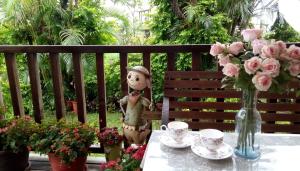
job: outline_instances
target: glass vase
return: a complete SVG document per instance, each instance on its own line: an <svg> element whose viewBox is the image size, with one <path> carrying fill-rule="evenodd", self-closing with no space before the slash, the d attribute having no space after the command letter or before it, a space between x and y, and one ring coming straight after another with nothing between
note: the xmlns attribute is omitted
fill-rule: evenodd
<svg viewBox="0 0 300 171"><path fill-rule="evenodd" d="M234 150L236 156L238 156L247 159L256 159L260 157L260 152L259 137L261 133L261 117L256 107L257 101L257 97L258 91L256 90L243 90L242 101L243 106L242 107L238 112L236 115L235 126L236 124L235 131L238 136L237 143L237 144Z"/></svg>

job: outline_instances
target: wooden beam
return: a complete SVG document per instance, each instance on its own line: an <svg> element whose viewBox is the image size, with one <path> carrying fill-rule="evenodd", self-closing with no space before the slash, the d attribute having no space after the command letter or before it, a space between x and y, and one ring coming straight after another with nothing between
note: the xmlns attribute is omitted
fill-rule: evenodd
<svg viewBox="0 0 300 171"><path fill-rule="evenodd" d="M15 116L23 116L24 114L24 108L21 94L19 82L18 72L17 70L16 57L14 53L5 53L5 59L7 70L8 79L10 87L10 91L12 102L14 113Z"/></svg>
<svg viewBox="0 0 300 171"><path fill-rule="evenodd" d="M98 89L99 107L98 111L99 113L99 125L100 129L107 127L106 126L106 89L105 80L104 63L104 57L103 53L97 53L96 56L96 60L97 78Z"/></svg>
<svg viewBox="0 0 300 171"><path fill-rule="evenodd" d="M150 62L151 60L150 53L143 53L143 62L144 68L145 66L148 70L150 74L151 72L151 62ZM151 100L151 89L147 88L145 88L144 92L144 96L150 100Z"/></svg>
<svg viewBox="0 0 300 171"><path fill-rule="evenodd" d="M56 53L50 53L49 57L51 66L51 71L53 83L53 87L55 100L56 113L56 117L58 121L59 120L65 115L65 106L63 90L63 86L62 75L60 66L59 55Z"/></svg>
<svg viewBox="0 0 300 171"><path fill-rule="evenodd" d="M86 103L85 92L84 83L83 72L83 68L81 60L81 54L79 53L73 53L73 62L74 70L75 88L77 100L78 110L78 121L85 123L86 121Z"/></svg>
<svg viewBox="0 0 300 171"><path fill-rule="evenodd" d="M121 82L121 86L122 96L124 96L128 94L128 90L127 77L127 70L128 58L127 53L120 53L120 66Z"/></svg>
<svg viewBox="0 0 300 171"><path fill-rule="evenodd" d="M32 99L34 114L35 121L40 124L43 117L43 109L42 94L40 77L39 68L37 60L37 54L35 53L28 53L27 55L28 61L28 65L30 81L32 95Z"/></svg>

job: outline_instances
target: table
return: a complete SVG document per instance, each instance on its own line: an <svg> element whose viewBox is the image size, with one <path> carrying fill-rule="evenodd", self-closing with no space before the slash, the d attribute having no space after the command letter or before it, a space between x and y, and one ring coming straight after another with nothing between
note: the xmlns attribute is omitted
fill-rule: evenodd
<svg viewBox="0 0 300 171"><path fill-rule="evenodd" d="M159 138L163 131L153 131L148 144L141 166L144 171L210 171L216 171L220 170L225 171L239 171L274 170L283 171L287 170L292 171L300 170L300 135L294 134L261 134L260 140L261 148L261 158L255 161L247 160L235 156L222 160L210 160L202 158L193 153L190 148L179 149L175 149L165 146L159 142ZM228 144L234 147L236 142L236 135L232 133L225 133L224 137L224 141ZM192 135L198 134L198 132L190 131Z"/></svg>

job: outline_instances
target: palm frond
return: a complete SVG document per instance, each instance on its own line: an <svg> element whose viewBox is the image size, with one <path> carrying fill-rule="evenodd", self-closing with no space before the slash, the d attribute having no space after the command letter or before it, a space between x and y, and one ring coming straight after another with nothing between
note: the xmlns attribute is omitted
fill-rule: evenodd
<svg viewBox="0 0 300 171"><path fill-rule="evenodd" d="M60 37L62 41L62 45L82 45L84 42L84 32L83 34L80 30L74 29L65 29L60 32Z"/></svg>

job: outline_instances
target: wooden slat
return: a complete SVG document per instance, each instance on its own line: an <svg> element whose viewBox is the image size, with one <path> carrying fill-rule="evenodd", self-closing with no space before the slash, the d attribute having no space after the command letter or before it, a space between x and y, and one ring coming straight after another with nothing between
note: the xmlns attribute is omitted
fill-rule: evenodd
<svg viewBox="0 0 300 171"><path fill-rule="evenodd" d="M223 102L184 102L170 101L170 108L181 108L200 109L210 109L229 110L239 110L241 107L241 103ZM279 111L298 111L300 107L300 105L298 104L292 104L280 103L272 104L261 103L257 104L257 109L261 111L268 111L272 110Z"/></svg>
<svg viewBox="0 0 300 171"><path fill-rule="evenodd" d="M122 96L124 96L128 94L128 85L126 79L127 81L127 72L128 58L127 53L120 53L120 66L121 82L121 88Z"/></svg>
<svg viewBox="0 0 300 171"><path fill-rule="evenodd" d="M183 90L169 89L165 89L164 96L169 97L197 97L201 98L205 97L218 98L223 98L221 97L228 98L240 98L241 96L241 92L237 91L223 90ZM193 101L195 101L194 99Z"/></svg>
<svg viewBox="0 0 300 171"><path fill-rule="evenodd" d="M98 107L99 115L99 123L100 129L105 128L106 126L106 89L105 80L104 63L104 58L103 53L97 53L96 56L96 60L97 78L98 95L99 101L99 109Z"/></svg>
<svg viewBox="0 0 300 171"><path fill-rule="evenodd" d="M79 53L74 53L72 54L73 58L74 74L75 84L75 88L77 100L78 114L78 121L85 123L86 121L86 103L85 94L84 83L83 72L83 68L81 60L81 54Z"/></svg>
<svg viewBox="0 0 300 171"><path fill-rule="evenodd" d="M143 115L145 119L152 120L161 120L162 113L160 112L162 111L144 111Z"/></svg>
<svg viewBox="0 0 300 171"><path fill-rule="evenodd" d="M300 133L300 125L295 125L285 124L286 125L279 124L281 125L277 124L262 124L262 132L279 132L296 133Z"/></svg>
<svg viewBox="0 0 300 171"><path fill-rule="evenodd" d="M176 69L176 54L174 51L172 52L167 53L167 71L175 71Z"/></svg>
<svg viewBox="0 0 300 171"><path fill-rule="evenodd" d="M201 119L213 119L230 120L234 120L235 118L236 112L212 112L194 111L170 111L169 116L172 118L185 119L183 118L190 119L198 118ZM300 115L294 114L289 114L269 113L265 113L261 112L261 116L263 121L292 121L299 122L300 120Z"/></svg>
<svg viewBox="0 0 300 171"><path fill-rule="evenodd" d="M215 129L224 130L229 131L227 130L233 131L235 129L235 125L231 123L225 123L217 122L219 123L213 122L206 122L208 123L202 122L196 122L186 121L188 124L190 129L204 129L211 128Z"/></svg>
<svg viewBox="0 0 300 171"><path fill-rule="evenodd" d="M15 54L11 53L5 53L5 59L7 70L8 79L10 88L10 90L11 97L14 113L15 116L20 116L24 115L24 108L21 93L19 83L18 71L17 70L16 58Z"/></svg>
<svg viewBox="0 0 300 171"><path fill-rule="evenodd" d="M143 63L144 67L146 67L151 74L151 62L150 62L151 60L150 53L143 53ZM145 97L150 100L151 100L151 89L147 88L145 88L144 91L144 97Z"/></svg>
<svg viewBox="0 0 300 171"><path fill-rule="evenodd" d="M177 118L182 119L186 118L193 119L197 118L200 119L223 119L234 120L236 113L237 112L211 112L193 111L170 111L169 116L170 114L170 118Z"/></svg>
<svg viewBox="0 0 300 171"><path fill-rule="evenodd" d="M232 123L221 123L207 122L209 123L201 122L195 122L187 121L188 124L190 129L203 129L212 128L221 130L225 130L232 131L235 129L235 125ZM262 132L281 132L296 133L300 133L300 125L282 125L274 124L272 125L262 124Z"/></svg>
<svg viewBox="0 0 300 171"><path fill-rule="evenodd" d="M169 89L165 89L164 91L164 95L167 97L197 97L201 98L205 97L218 98L241 98L242 96L241 92L240 91L230 90L193 90ZM296 93L283 93L283 94L264 92L259 92L258 97L259 98L266 98L283 99L287 98L292 99L300 99L300 97L298 97L297 98Z"/></svg>
<svg viewBox="0 0 300 171"><path fill-rule="evenodd" d="M169 71L165 73L166 78L174 79L178 78L185 79L197 79L222 79L224 76L222 72L208 71L175 71Z"/></svg>
<svg viewBox="0 0 300 171"><path fill-rule="evenodd" d="M65 114L65 105L63 91L63 86L62 75L60 65L59 55L56 53L50 53L49 57L50 57L51 70L53 85L54 95L55 99L56 115L57 120L60 120Z"/></svg>
<svg viewBox="0 0 300 171"><path fill-rule="evenodd" d="M42 94L40 77L38 64L37 59L37 54L33 54L29 53L31 54L27 54L28 58L28 65L30 81L32 95L32 99L34 114L35 121L40 124L43 117L43 109Z"/></svg>
<svg viewBox="0 0 300 171"><path fill-rule="evenodd" d="M220 81L216 80L165 80L165 84L164 82L165 88L221 88L222 84Z"/></svg>

